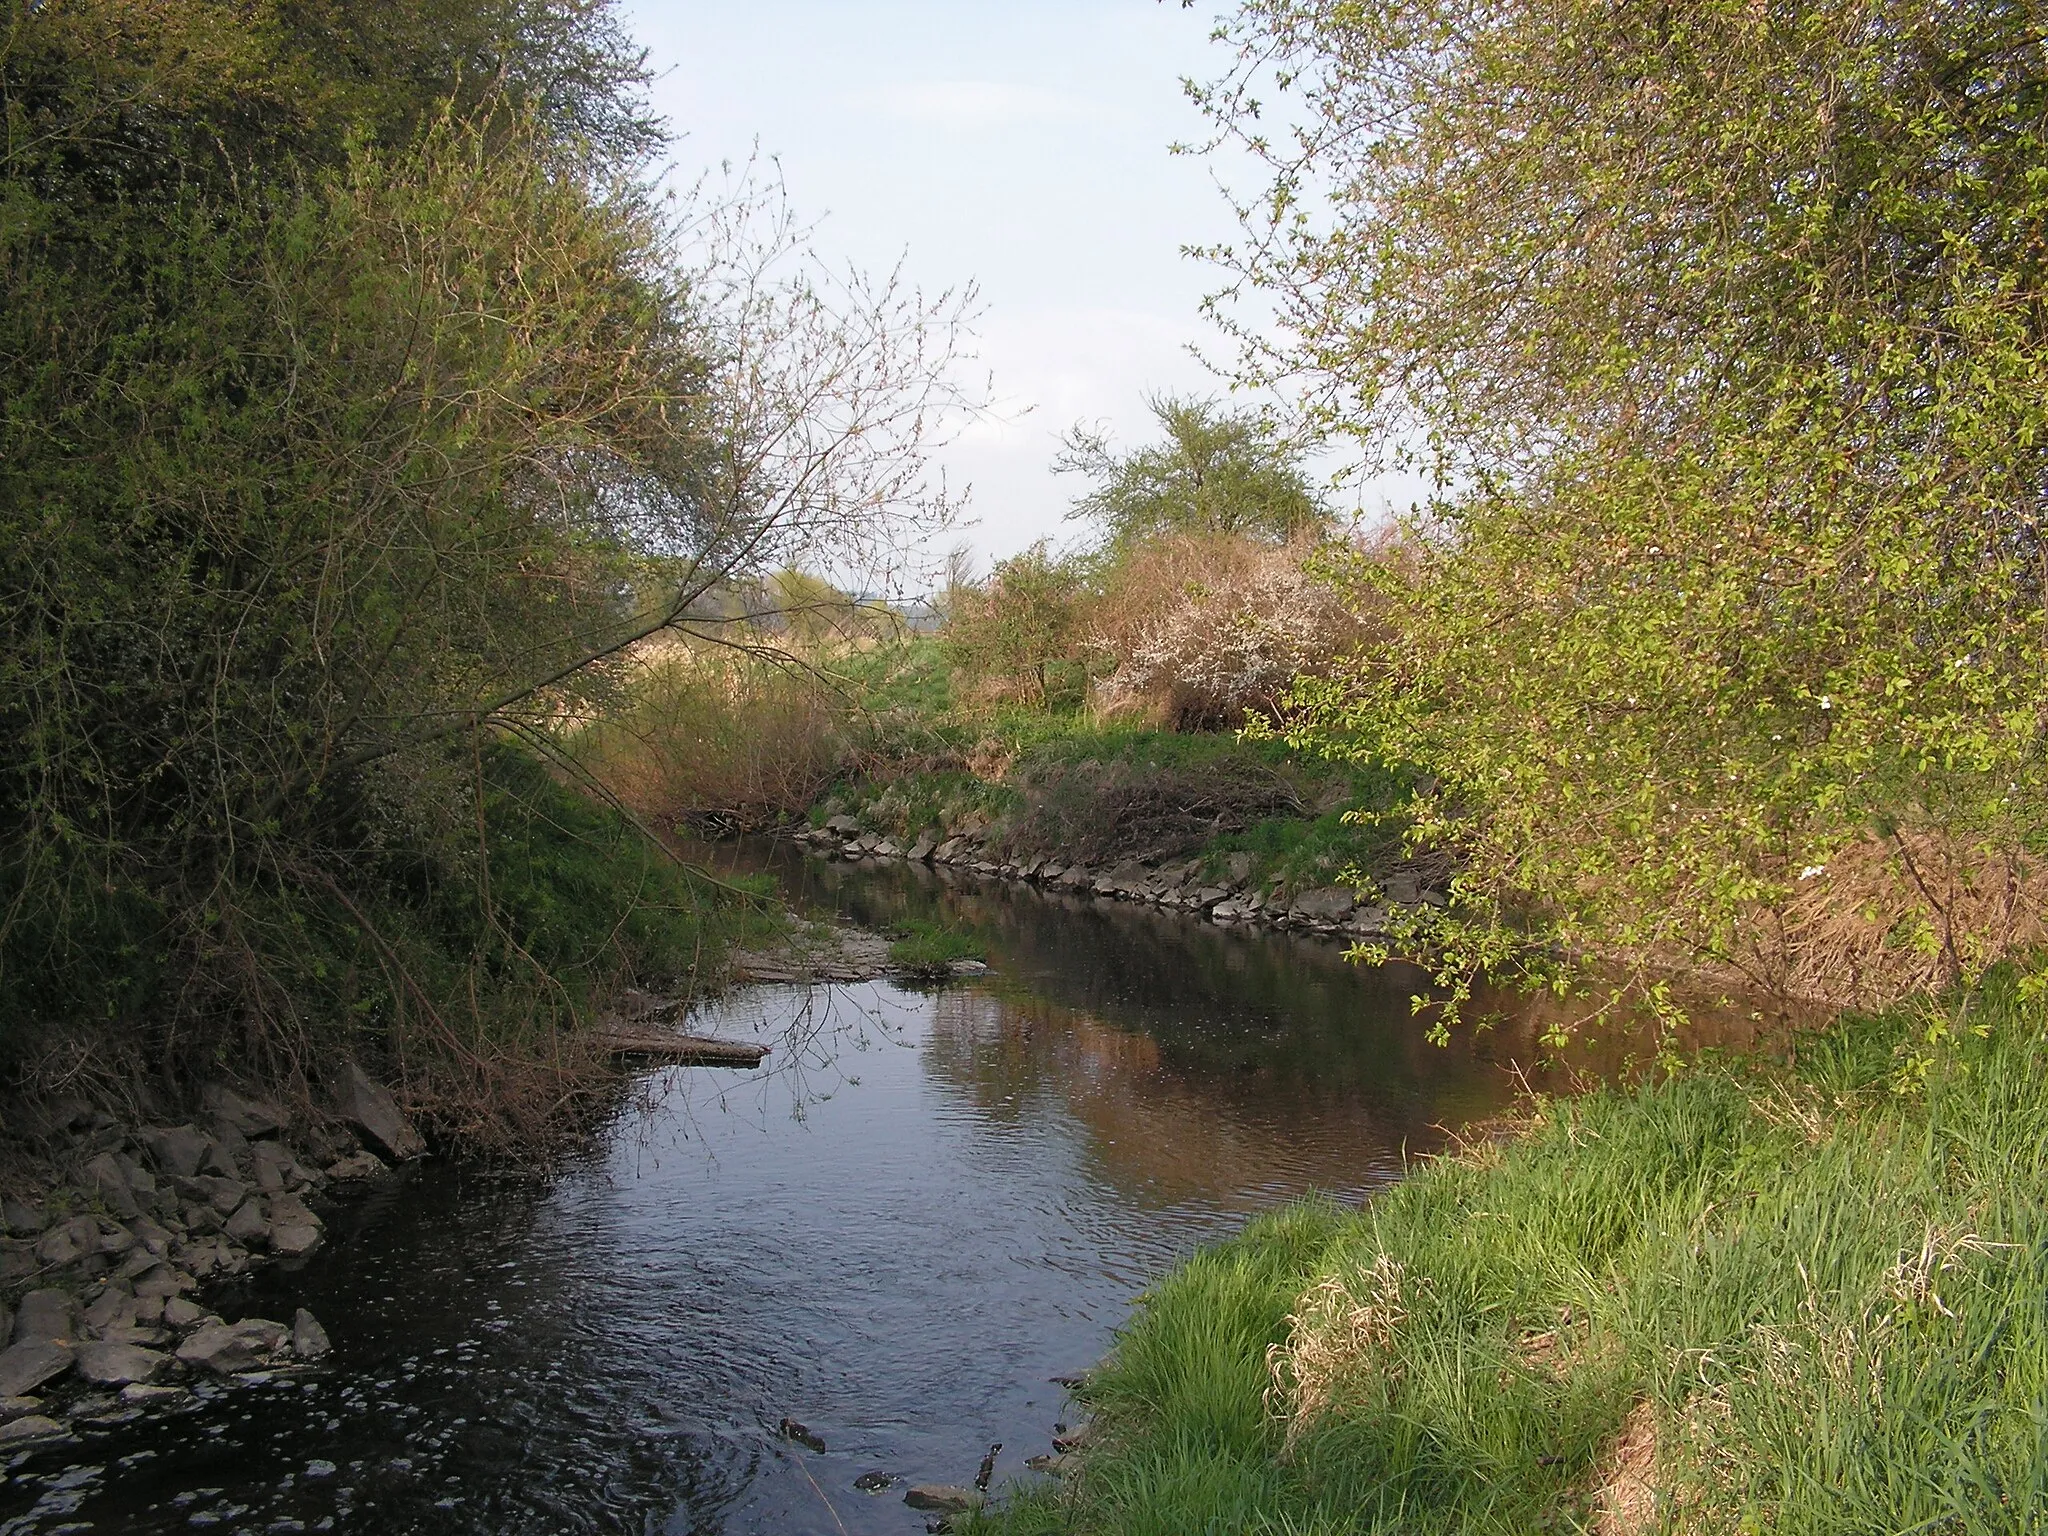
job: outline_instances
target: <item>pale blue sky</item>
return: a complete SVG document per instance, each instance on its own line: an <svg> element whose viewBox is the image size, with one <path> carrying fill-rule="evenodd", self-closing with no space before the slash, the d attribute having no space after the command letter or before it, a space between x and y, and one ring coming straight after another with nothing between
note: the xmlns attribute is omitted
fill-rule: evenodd
<svg viewBox="0 0 2048 1536"><path fill-rule="evenodd" d="M1179 79L1216 73L1224 60L1207 38L1213 11L1167 0L624 0L625 18L660 73L654 100L679 134L677 165L685 173L760 150L779 159L795 208L824 218L819 245L874 271L907 254L907 272L928 289L976 281L984 299L978 350L1007 418L974 425L943 454L950 475L973 483L971 543L986 562L1044 535L1071 536L1060 520L1076 486L1048 472L1059 436L1078 419L1106 422L1126 444L1148 436L1147 391L1220 392L1223 385L1184 349L1212 336L1196 307L1217 276L1178 254L1182 245L1228 238L1234 225L1203 161L1169 155L1168 145L1203 131Z"/></svg>

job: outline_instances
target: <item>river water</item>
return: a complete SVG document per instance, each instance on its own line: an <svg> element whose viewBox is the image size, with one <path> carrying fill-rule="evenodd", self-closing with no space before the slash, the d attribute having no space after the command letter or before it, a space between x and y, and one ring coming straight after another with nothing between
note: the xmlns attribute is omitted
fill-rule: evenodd
<svg viewBox="0 0 2048 1536"><path fill-rule="evenodd" d="M423 1163L331 1216L329 1244L296 1273L265 1272L218 1304L228 1318L315 1312L337 1344L322 1370L210 1388L183 1411L150 1413L13 1463L0 1487L0 1533L193 1531L863 1533L911 1536L924 1528L897 1485L874 1495L855 1488L863 1473L964 1484L996 1441L998 1484L1047 1447L1064 1395L1050 1380L1098 1359L1152 1277L1261 1210L1314 1190L1359 1203L1456 1130L1506 1107L1529 1049L1527 1020L1444 1048L1428 1044L1408 1005L1418 973L1361 971L1332 944L987 882L953 885L923 867L828 864L784 848L725 856L776 867L800 905L871 925L921 913L971 925L987 943L991 975L933 990L887 984L751 988L700 1011L696 1028L773 1045L765 1070L667 1069L644 1078L607 1131L546 1176ZM785 1417L804 1424L822 1451L777 1433Z"/></svg>

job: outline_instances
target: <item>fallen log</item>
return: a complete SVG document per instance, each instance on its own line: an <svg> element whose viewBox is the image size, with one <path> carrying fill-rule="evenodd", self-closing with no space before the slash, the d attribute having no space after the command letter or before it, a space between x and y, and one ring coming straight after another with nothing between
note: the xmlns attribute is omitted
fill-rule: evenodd
<svg viewBox="0 0 2048 1536"><path fill-rule="evenodd" d="M606 1031L605 1041L613 1057L675 1064L756 1068L770 1051L769 1047L753 1043L682 1034L662 1030L621 1027Z"/></svg>

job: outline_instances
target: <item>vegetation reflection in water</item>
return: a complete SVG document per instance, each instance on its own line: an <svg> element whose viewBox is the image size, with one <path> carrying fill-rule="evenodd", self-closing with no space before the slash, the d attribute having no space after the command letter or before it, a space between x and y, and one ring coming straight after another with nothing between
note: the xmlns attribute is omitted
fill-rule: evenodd
<svg viewBox="0 0 2048 1536"><path fill-rule="evenodd" d="M1529 1021L1443 1049L1427 1043L1407 1004L1413 975L1362 973L1332 946L986 883L949 887L920 869L825 865L752 846L724 856L773 866L810 909L877 925L914 913L972 926L994 969L970 985L749 989L699 1021L716 1032L763 1031L778 1047L763 1074L677 1070L643 1079L608 1136L546 1177L430 1167L336 1220L331 1248L295 1275L258 1278L235 1302L252 1315L303 1302L329 1325L338 1351L326 1373L222 1392L181 1418L113 1427L22 1467L0 1491L0 1529L166 1531L191 1526L440 1532L715 1531L916 1532L896 1488L871 1497L853 1485L865 1473L961 1482L999 1439L998 1479L1018 1474L1066 1410L1052 1378L1098 1359L1138 1292L1196 1246L1230 1234L1252 1213L1315 1188L1355 1201L1400 1175L1405 1161L1508 1104ZM823 1454L775 1433L786 1415L824 1439Z"/></svg>

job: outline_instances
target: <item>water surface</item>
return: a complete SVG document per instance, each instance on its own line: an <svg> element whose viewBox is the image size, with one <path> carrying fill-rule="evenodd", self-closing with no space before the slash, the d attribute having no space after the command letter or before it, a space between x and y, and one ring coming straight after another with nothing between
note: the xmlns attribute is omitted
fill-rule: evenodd
<svg viewBox="0 0 2048 1536"><path fill-rule="evenodd" d="M297 1273L266 1272L221 1307L230 1318L312 1308L337 1345L323 1370L209 1389L186 1413L145 1416L15 1463L0 1490L0 1535L78 1531L917 1533L924 1523L894 1489L872 1496L853 1487L862 1473L966 1483L989 1444L1000 1441L999 1482L1046 1448L1064 1396L1049 1380L1095 1361L1152 1277L1262 1209L1313 1190L1361 1202L1460 1128L1509 1104L1526 1028L1431 1046L1408 1006L1419 974L1360 970L1331 942L1215 926L1144 909L987 882L950 883L920 866L849 866L749 847L738 858L777 867L800 903L874 925L911 911L971 924L987 942L992 975L943 989L754 987L703 1010L698 1028L772 1043L769 1070L673 1069L644 1078L607 1132L546 1177L425 1163L332 1215L328 1245ZM819 1452L776 1433L787 1416L824 1442Z"/></svg>

